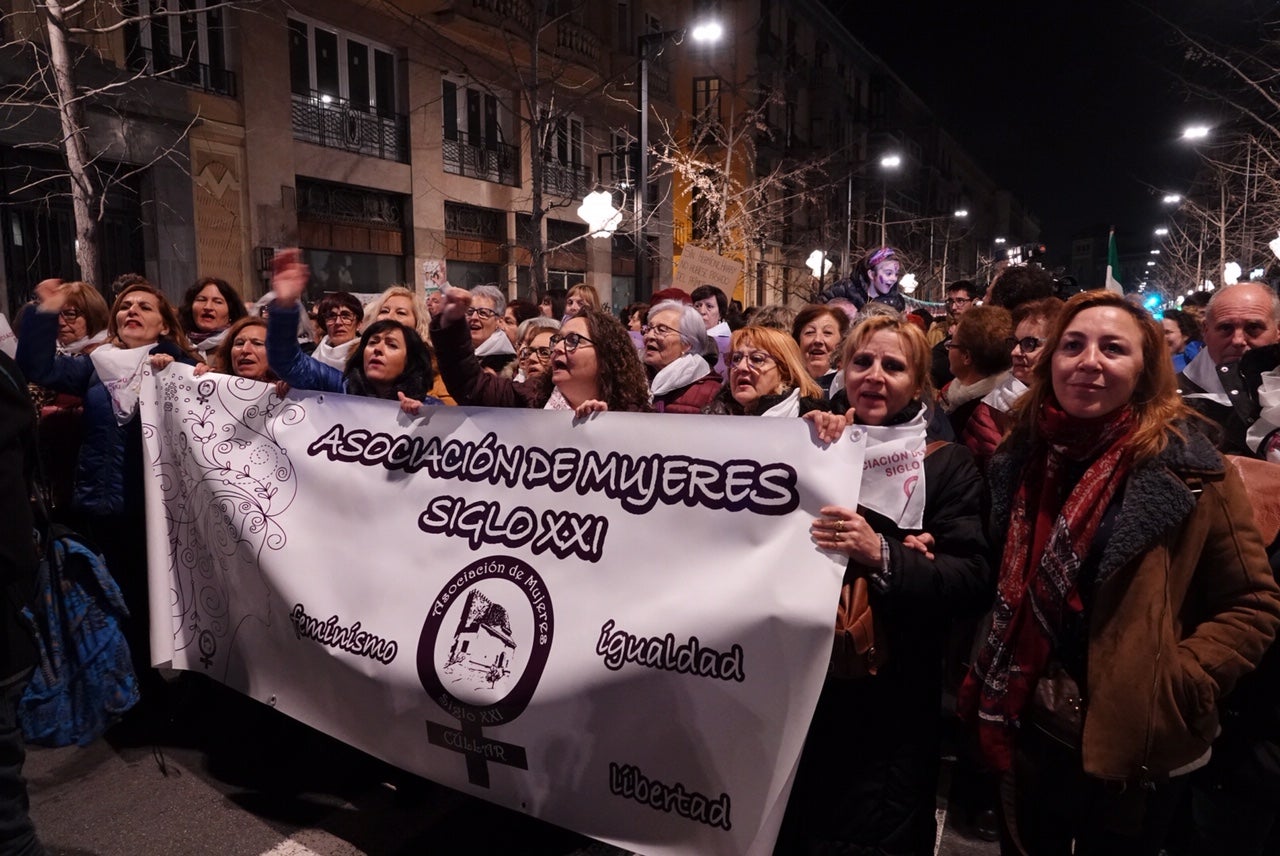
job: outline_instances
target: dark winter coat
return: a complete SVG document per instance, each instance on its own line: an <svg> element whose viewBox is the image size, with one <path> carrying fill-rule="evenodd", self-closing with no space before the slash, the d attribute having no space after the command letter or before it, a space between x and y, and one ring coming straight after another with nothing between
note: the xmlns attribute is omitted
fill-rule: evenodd
<svg viewBox="0 0 1280 856"><path fill-rule="evenodd" d="M722 387L723 383L722 377L714 371L691 384L654 397L652 403L654 412L679 413L689 414L700 413L715 397Z"/></svg>
<svg viewBox="0 0 1280 856"><path fill-rule="evenodd" d="M30 311L23 316L16 359L28 380L53 390L79 396L84 400L84 435L77 462L73 501L75 508L92 515L117 514L142 507L143 466L140 422L137 413L123 426L117 423L109 393L98 376L88 355L64 356L56 354L58 313ZM179 361L193 366L196 361L170 341L162 340L151 349L151 353L168 355Z"/></svg>
<svg viewBox="0 0 1280 856"><path fill-rule="evenodd" d="M1137 781L1167 774L1204 757L1219 729L1219 703L1241 677L1257 665L1280 625L1280 597L1241 479L1201 432L1184 424L1185 442L1174 435L1162 455L1133 467L1116 501L1120 504L1100 552L1088 624L1086 667L1087 706L1082 748L1084 772L1100 778ZM1029 451L1004 447L988 464L993 533L1007 532L1012 502Z"/></svg>
<svg viewBox="0 0 1280 856"><path fill-rule="evenodd" d="M29 623L22 618L21 611L33 603L38 565L33 532L34 523L29 488L35 464L36 444L34 408L27 392L27 382L14 362L0 351L0 687L7 685L18 676L24 675L39 659Z"/></svg>
<svg viewBox="0 0 1280 856"><path fill-rule="evenodd" d="M858 854L932 854L934 835L934 809L939 763L943 648L951 616L981 613L993 596L992 569L983 523L984 485L967 448L948 443L927 456L924 466L926 499L923 530L935 536L934 559L902 545L908 533L874 512L861 511L887 544L891 571L887 591L871 590L871 607L887 636L888 659L877 675L855 680L827 679L808 734L796 785L789 804L787 827L777 852L805 852L802 847L817 846L819 851ZM851 563L848 574L866 572Z"/></svg>
<svg viewBox="0 0 1280 856"><path fill-rule="evenodd" d="M475 355L467 325L460 322L442 327L438 319L433 319L430 332L441 374L449 392L459 405L536 408L545 405L546 399L541 381L537 379L520 382L486 372Z"/></svg>

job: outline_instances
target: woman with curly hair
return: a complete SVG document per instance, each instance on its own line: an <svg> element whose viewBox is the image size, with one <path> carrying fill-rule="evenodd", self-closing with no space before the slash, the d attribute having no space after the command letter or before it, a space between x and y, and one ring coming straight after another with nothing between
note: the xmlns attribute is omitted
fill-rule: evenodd
<svg viewBox="0 0 1280 856"><path fill-rule="evenodd" d="M444 308L432 324L431 332L446 385L459 404L573 410L578 416L603 410L641 412L650 411L648 381L628 333L617 319L604 311L585 308L567 320L549 342L552 350L550 371L521 383L485 372L473 350L469 329L464 322L473 296L463 289L451 288L445 293Z"/></svg>
<svg viewBox="0 0 1280 856"><path fill-rule="evenodd" d="M248 314L243 300L236 290L226 281L216 277L203 277L190 287L184 295L179 314L182 327L197 351L206 362L211 359L231 325Z"/></svg>
<svg viewBox="0 0 1280 856"><path fill-rule="evenodd" d="M311 274L296 250L283 250L276 254L276 271L272 284L275 300L268 317L267 352L269 366L281 379L298 388L398 400L407 413L416 413L421 404L438 405L442 401L428 394L434 379L430 352L415 329L389 317L383 317L366 327L344 370L340 371L305 354L299 348L295 334L300 298Z"/></svg>

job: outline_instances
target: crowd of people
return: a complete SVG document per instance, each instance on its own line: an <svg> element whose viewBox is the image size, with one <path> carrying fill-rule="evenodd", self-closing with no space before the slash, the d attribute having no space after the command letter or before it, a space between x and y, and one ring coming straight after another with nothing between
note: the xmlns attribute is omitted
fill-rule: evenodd
<svg viewBox="0 0 1280 856"><path fill-rule="evenodd" d="M664 289L613 314L588 284L522 301L493 286L420 292L396 285L367 303L342 291L324 295L309 318L301 303L311 277L298 251L279 251L264 316L221 279L199 279L177 307L145 280L125 283L107 303L91 284L43 281L19 321L16 366L34 386L54 508L102 548L133 612L131 639L144 693L158 691L149 664L140 428L136 408L139 367L177 361L252 381L393 400L409 415L448 404L569 410L575 420L601 411L805 418L820 441L832 441L855 423L865 430L869 451L903 451L922 460L923 477L903 505L900 490L862 478L858 504L825 506L809 525L815 548L846 557L845 583L863 582L880 649L872 668L853 678L833 664L811 722L776 853L932 854L946 696L966 728L965 762L978 772L971 808L977 828L1011 854L1259 854L1280 852L1280 678L1272 642L1280 625L1277 529L1256 500L1267 462L1280 463L1280 417L1270 421L1262 390L1280 361L1280 296L1265 282L1224 287L1207 303L1155 319L1143 307L1105 290L1063 295L1038 266L1010 266L987 289L967 280L948 284L945 316L937 318L899 293L900 255L886 246L864 258L853 281L823 293L813 305L739 308L718 288Z"/></svg>

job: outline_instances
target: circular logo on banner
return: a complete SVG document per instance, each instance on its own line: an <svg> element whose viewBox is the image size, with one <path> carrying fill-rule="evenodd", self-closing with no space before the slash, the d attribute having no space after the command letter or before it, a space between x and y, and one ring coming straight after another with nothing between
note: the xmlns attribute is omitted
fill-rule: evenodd
<svg viewBox="0 0 1280 856"><path fill-rule="evenodd" d="M420 681L426 693L452 717L483 726L499 725L517 718L526 708L540 680L548 658L554 630L553 608L543 578L527 563L511 556L494 556L478 560L458 572L435 597L424 623L417 647L417 668Z"/></svg>

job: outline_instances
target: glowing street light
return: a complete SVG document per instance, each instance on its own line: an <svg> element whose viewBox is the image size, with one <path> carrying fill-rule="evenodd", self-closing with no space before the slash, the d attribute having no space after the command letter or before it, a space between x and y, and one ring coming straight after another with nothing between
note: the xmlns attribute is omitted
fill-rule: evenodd
<svg viewBox="0 0 1280 856"><path fill-rule="evenodd" d="M1238 262L1232 261L1225 264L1223 272L1223 279L1225 284L1237 284L1242 273L1242 267Z"/></svg>
<svg viewBox="0 0 1280 856"><path fill-rule="evenodd" d="M897 154L888 154L883 156L879 162L881 167L887 169L897 169L901 164L901 157Z"/></svg>
<svg viewBox="0 0 1280 856"><path fill-rule="evenodd" d="M691 29L690 34L692 38L695 42L706 43L714 43L719 41L723 34L723 26L717 21L710 21L697 24Z"/></svg>
<svg viewBox="0 0 1280 856"><path fill-rule="evenodd" d="M832 268L832 263L827 257L827 253L821 250L813 250L804 264L812 271L814 277L819 278L823 277Z"/></svg>
<svg viewBox="0 0 1280 856"><path fill-rule="evenodd" d="M908 273L901 277L898 283L900 290L905 294L911 295L916 290L918 283L914 273Z"/></svg>
<svg viewBox="0 0 1280 856"><path fill-rule="evenodd" d="M1170 205L1176 205L1182 201L1182 197L1178 194L1166 194L1162 200L1163 204Z"/></svg>
<svg viewBox="0 0 1280 856"><path fill-rule="evenodd" d="M954 213L954 217L961 219L967 218L969 215L968 209L957 209Z"/></svg>
<svg viewBox="0 0 1280 856"><path fill-rule="evenodd" d="M612 195L600 188L585 196L583 203L577 210L577 214L588 226L592 238L609 238L620 224L622 219L622 211L614 207Z"/></svg>
<svg viewBox="0 0 1280 856"><path fill-rule="evenodd" d="M1164 227L1159 227L1154 230L1155 236L1159 237L1168 236L1169 232L1168 228Z"/></svg>
<svg viewBox="0 0 1280 856"><path fill-rule="evenodd" d="M1159 255L1161 251L1158 249L1152 249L1150 252L1151 255Z"/></svg>
<svg viewBox="0 0 1280 856"><path fill-rule="evenodd" d="M1201 124L1184 127L1182 134L1182 139L1190 141L1194 141L1207 138L1210 132L1209 126Z"/></svg>
<svg viewBox="0 0 1280 856"><path fill-rule="evenodd" d="M1004 237L996 237L993 242L998 245L1004 245L1008 240Z"/></svg>

